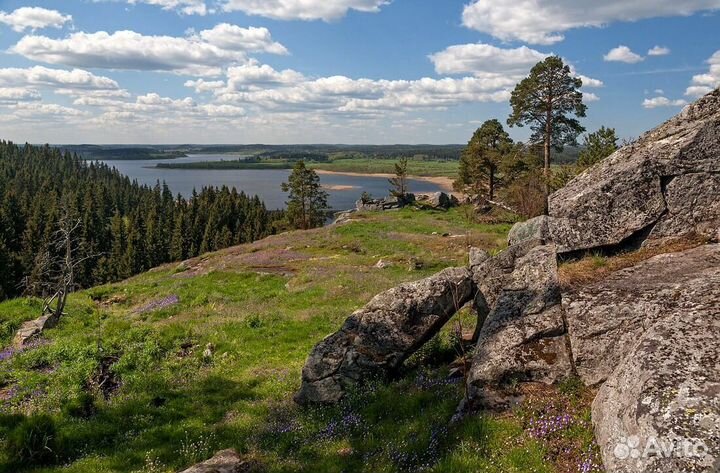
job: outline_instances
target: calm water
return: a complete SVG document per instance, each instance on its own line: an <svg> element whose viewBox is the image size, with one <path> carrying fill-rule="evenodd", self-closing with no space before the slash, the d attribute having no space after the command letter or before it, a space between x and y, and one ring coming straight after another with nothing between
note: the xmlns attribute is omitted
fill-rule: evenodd
<svg viewBox="0 0 720 473"><path fill-rule="evenodd" d="M238 159L240 155L211 155L198 154L172 160L105 161L108 165L142 184L153 185L158 181L167 183L174 194L179 193L186 197L190 195L193 189L199 190L203 187L212 186L224 186L233 187L250 195L259 195L269 209L281 208L285 206L286 194L281 191L280 185L287 180L290 170L194 170L162 169L154 168L157 163L203 162L208 161L233 160ZM346 190L328 189L330 206L336 210L352 209L363 191L378 197L388 195L390 186L386 178L336 175L320 175L321 183L325 186L352 186ZM416 193L429 193L441 190L437 185L423 181L410 180L410 191Z"/></svg>

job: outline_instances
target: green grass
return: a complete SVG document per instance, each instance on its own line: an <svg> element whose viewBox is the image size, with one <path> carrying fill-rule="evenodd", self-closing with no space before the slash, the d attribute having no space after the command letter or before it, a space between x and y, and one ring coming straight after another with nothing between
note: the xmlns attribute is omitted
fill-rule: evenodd
<svg viewBox="0 0 720 473"><path fill-rule="evenodd" d="M394 166L398 161L393 159L353 158L334 158L327 162L307 162L308 167L319 170L374 174L391 174L395 172ZM209 170L250 169L291 169L294 163L286 160L271 158L264 158L259 162L245 162L241 160L216 161L187 163L160 163L155 167L169 169L181 169L194 170L198 169ZM419 176L438 177L436 176L457 178L458 161L409 159L408 170L410 175Z"/></svg>
<svg viewBox="0 0 720 473"><path fill-rule="evenodd" d="M455 357L449 326L408 362L405 374L391 383L370 382L338 407L301 409L290 400L300 384L300 371L313 345L338 328L345 318L379 292L401 282L418 279L448 265L464 265L468 243L494 250L502 248L509 225L475 225L465 221L463 211L423 212L409 210L356 216L357 221L342 226L281 235L179 264L167 265L126 281L73 294L59 326L46 332L43 344L0 362L0 473L38 473L174 472L207 458L219 449L234 448L263 462L270 472L390 472L403 471L554 472L543 443L527 436L519 416L476 416L448 429L447 424L464 392L460 384L446 381L447 363ZM20 430L19 424L45 423L38 415L49 415L54 425L53 465L33 466L26 462L13 462L8 440ZM7 345L16 326L39 313L39 301L18 299L0 304L1 344ZM180 299L176 305L143 313L141 308L172 295ZM409 271L406 263L416 257L426 264L421 271ZM381 256L396 264L382 271L373 266ZM472 328L472 315L458 317L466 327Z"/></svg>
<svg viewBox="0 0 720 473"><path fill-rule="evenodd" d="M350 172L376 174L381 173L391 174L395 172L394 166L398 160L388 159L356 158L344 158L342 159L335 159L330 162L309 163L308 166L312 168L317 169L339 172ZM408 174L418 176L436 176L456 178L458 170L458 161L423 160L409 159L408 164Z"/></svg>

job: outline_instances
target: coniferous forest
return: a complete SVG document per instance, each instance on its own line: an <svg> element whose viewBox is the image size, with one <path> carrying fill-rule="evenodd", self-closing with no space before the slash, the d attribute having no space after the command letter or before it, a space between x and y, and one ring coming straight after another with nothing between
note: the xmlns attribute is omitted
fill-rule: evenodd
<svg viewBox="0 0 720 473"><path fill-rule="evenodd" d="M61 221L72 221L77 227L73 245L79 262L74 275L74 284L83 287L120 280L167 262L183 260L203 253L262 238L274 232L278 221L283 217L283 211L268 211L261 200L227 188L204 188L187 198L173 195L167 186L159 183L155 187L142 186L102 163L87 163L77 156L51 147L21 146L0 140L0 300L38 291L34 279L40 278L48 254L62 251L56 244L56 235Z"/></svg>

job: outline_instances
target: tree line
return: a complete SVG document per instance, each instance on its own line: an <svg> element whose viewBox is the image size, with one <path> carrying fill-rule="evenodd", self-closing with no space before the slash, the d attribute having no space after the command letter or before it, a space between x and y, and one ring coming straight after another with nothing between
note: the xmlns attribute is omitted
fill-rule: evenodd
<svg viewBox="0 0 720 473"><path fill-rule="evenodd" d="M583 103L582 80L574 75L560 57L552 56L534 66L527 77L518 84L511 95L510 103L512 111L506 123L511 127L529 126L531 133L529 143L514 143L498 119L487 120L476 130L462 154L455 189L465 194L481 209L488 211L495 205L511 209L527 218L548 212L548 197L551 192L563 186L574 176L613 153L617 148L618 139L614 129L603 127L599 130L585 136L585 143L576 164L553 167L553 153L562 152L566 145L577 145L577 138L586 130L577 119L586 117L587 106ZM507 205L496 202L499 192Z"/></svg>
<svg viewBox="0 0 720 473"><path fill-rule="evenodd" d="M166 185L159 183L153 187L141 185L104 164L84 161L76 155L47 146L18 145L0 140L0 300L25 294L42 296L39 281L47 271L47 261L58 260L57 234L63 221L78 222L73 252L81 261L74 270L74 283L78 288L121 280L167 262L182 260L212 251L262 238L277 231L286 217L283 211L268 210L260 199L229 188L204 188L188 197L174 196Z"/></svg>

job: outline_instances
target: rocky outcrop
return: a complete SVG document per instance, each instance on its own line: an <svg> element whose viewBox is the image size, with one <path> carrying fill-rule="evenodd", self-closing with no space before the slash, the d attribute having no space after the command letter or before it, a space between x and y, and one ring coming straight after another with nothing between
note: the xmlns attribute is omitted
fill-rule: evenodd
<svg viewBox="0 0 720 473"><path fill-rule="evenodd" d="M304 369L299 402L334 402L367 376L395 371L412 352L433 336L462 305L472 300L478 315L475 352L467 376L467 396L458 412L468 412L471 408L504 404L512 393L504 388L509 381L555 382L569 375L578 375L584 383L600 389L591 409L597 438L608 471L626 473L714 472L720 461L720 244L708 244L683 252L658 256L614 273L602 280L561 295L556 258L577 252L619 250L693 235L707 241L720 240L720 89L685 109L682 113L577 177L550 198L550 214L514 226L509 235L509 248L495 256L471 248L468 269L452 269L425 280L384 292L348 319L342 329L315 347Z"/></svg>
<svg viewBox="0 0 720 473"><path fill-rule="evenodd" d="M263 470L262 465L255 461L250 460L246 460L233 449L227 449L219 452L210 459L206 461L193 466L180 473L261 473Z"/></svg>
<svg viewBox="0 0 720 473"><path fill-rule="evenodd" d="M416 198L419 204L435 209L443 209L445 210L460 204L457 198L444 192L436 192L431 194L420 195Z"/></svg>
<svg viewBox="0 0 720 473"><path fill-rule="evenodd" d="M21 348L26 346L41 335L45 330L56 326L59 320L59 316L52 314L48 314L30 321L24 322L16 333L13 342L13 346L17 348Z"/></svg>
<svg viewBox="0 0 720 473"><path fill-rule="evenodd" d="M394 210L402 208L415 202L416 199L414 194L409 193L402 196L391 195L382 199L361 199L356 202L356 210L360 212L367 211L379 211Z"/></svg>
<svg viewBox="0 0 720 473"><path fill-rule="evenodd" d="M380 294L371 300L367 305L350 316L339 331L327 337L313 349L303 369L301 388L294 399L301 404L335 402L341 399L350 388L373 376L381 376L396 371L408 357L434 336L459 309L474 297L473 285L470 271L464 268L454 268L445 270L431 277L417 282L404 284Z"/></svg>
<svg viewBox="0 0 720 473"><path fill-rule="evenodd" d="M550 217L546 216L539 216L523 222L516 223L511 229L507 238L509 246L513 246L529 240L533 240L541 242L545 242L550 239L549 230Z"/></svg>
<svg viewBox="0 0 720 473"><path fill-rule="evenodd" d="M630 268L619 271L599 282L572 293L563 294L563 301L577 372L587 385L597 385L607 379L652 325L666 317L678 317L681 322L688 319L680 312L697 301L715 301L720 312L720 288L713 290L711 283L720 273L720 245L707 245L686 252L661 255Z"/></svg>
<svg viewBox="0 0 720 473"><path fill-rule="evenodd" d="M720 90L716 90L688 107L679 115L644 135L636 142L623 148L574 179L566 187L551 195L549 203L549 234L561 253L673 238L695 233L717 241L720 218Z"/></svg>
<svg viewBox="0 0 720 473"><path fill-rule="evenodd" d="M720 245L707 245L680 253L661 255L615 274L575 294L564 295L563 300L577 372L588 385L603 383L593 406L593 419L606 467L613 472L669 473L679 471L707 471L720 454L720 295ZM705 448L700 456L676 455L681 452L672 450L672 445ZM645 455L655 448L661 448L673 455ZM628 448L638 451L640 456L628 456ZM632 439L633 445L627 446L627 439Z"/></svg>
<svg viewBox="0 0 720 473"><path fill-rule="evenodd" d="M510 248L473 269L473 278L486 305L491 310L480 331L468 378L469 404L491 406L504 402L503 385L508 382L529 380L552 383L573 373L561 303L557 274L556 250L553 245L534 246L537 240L530 240Z"/></svg>

